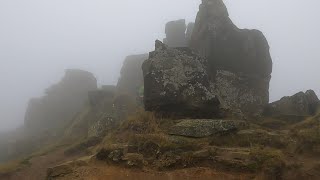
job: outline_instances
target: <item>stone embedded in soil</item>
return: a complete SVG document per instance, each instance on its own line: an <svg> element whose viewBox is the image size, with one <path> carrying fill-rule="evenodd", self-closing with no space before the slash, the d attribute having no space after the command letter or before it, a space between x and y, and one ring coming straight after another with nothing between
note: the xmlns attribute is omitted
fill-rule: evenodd
<svg viewBox="0 0 320 180"><path fill-rule="evenodd" d="M235 120L223 120L203 119L185 119L171 128L170 133L171 135L175 135L198 138L211 136L217 134L226 134L234 132L244 128L247 126L247 123L243 121Z"/></svg>
<svg viewBox="0 0 320 180"><path fill-rule="evenodd" d="M73 170L71 165L69 164L64 164L54 167L48 169L47 172L47 176L49 180L57 177L61 177L66 175L69 174L73 173Z"/></svg>

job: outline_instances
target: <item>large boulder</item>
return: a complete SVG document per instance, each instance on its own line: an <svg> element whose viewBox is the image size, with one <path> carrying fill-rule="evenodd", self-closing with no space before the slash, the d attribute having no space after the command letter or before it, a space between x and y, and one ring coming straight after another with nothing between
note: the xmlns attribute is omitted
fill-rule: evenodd
<svg viewBox="0 0 320 180"><path fill-rule="evenodd" d="M122 67L120 77L117 84L117 93L120 94L128 94L134 97L138 96L138 92L140 87L142 87L144 83L143 79L143 75L141 67L143 63L147 58L148 60L148 54L143 54L139 55L133 55L126 57Z"/></svg>
<svg viewBox="0 0 320 180"><path fill-rule="evenodd" d="M177 116L186 117L209 118L220 116L220 103L217 97L214 93L214 90L206 70L207 64L206 60L193 53L189 48L170 48L161 42L156 40L156 46L155 51L151 52L148 60L145 61L143 65L144 83L145 84L144 99L145 109L148 111L154 111Z"/></svg>
<svg viewBox="0 0 320 180"><path fill-rule="evenodd" d="M238 72L262 76L264 78L270 76L272 69L272 60L269 51L269 46L267 40L261 32L257 30L240 29L235 26L229 17L228 11L222 0L202 0L193 31L190 44L191 48L197 51L204 57L208 58L209 63L212 71L217 69L226 70L232 72Z"/></svg>
<svg viewBox="0 0 320 180"><path fill-rule="evenodd" d="M283 97L281 100L269 104L265 110L265 115L270 116L276 117L283 116L289 116L287 115L294 116L306 116L315 115L316 112L320 104L320 102L317 96L313 90L309 90L304 93L305 92L300 92L292 96Z"/></svg>
<svg viewBox="0 0 320 180"><path fill-rule="evenodd" d="M45 131L55 133L62 130L73 117L80 111L81 111L85 104L88 100L88 92L97 89L97 81L93 74L82 70L68 69L70 70L66 70L65 76L63 78L59 83L52 86L46 90L46 95L40 98L37 98L30 100L26 113L25 118L25 126L32 132Z"/></svg>

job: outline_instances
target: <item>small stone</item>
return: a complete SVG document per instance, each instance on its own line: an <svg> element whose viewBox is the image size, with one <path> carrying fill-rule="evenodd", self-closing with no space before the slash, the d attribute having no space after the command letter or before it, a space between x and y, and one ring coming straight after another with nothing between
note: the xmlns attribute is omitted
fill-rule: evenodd
<svg viewBox="0 0 320 180"><path fill-rule="evenodd" d="M127 153L127 155L126 153L122 159L123 161L127 161L127 165L130 166L137 166L139 167L143 165L144 158L142 154L134 153Z"/></svg>
<svg viewBox="0 0 320 180"><path fill-rule="evenodd" d="M48 169L47 171L47 175L48 179L54 178L57 177L62 177L68 174L71 174L73 171L72 167L70 166L72 165L64 164L62 165L61 165L54 167Z"/></svg>

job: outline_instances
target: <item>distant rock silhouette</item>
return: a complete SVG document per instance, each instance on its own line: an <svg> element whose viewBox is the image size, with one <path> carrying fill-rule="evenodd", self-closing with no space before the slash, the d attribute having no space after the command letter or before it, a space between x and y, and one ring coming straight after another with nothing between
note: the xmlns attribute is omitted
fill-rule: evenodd
<svg viewBox="0 0 320 180"><path fill-rule="evenodd" d="M304 93L305 92L300 92L292 96L283 97L281 100L269 104L265 111L266 115L269 116L281 116L285 115L304 116L308 116L315 115L316 112L320 104L320 102L317 96L313 90L309 90Z"/></svg>
<svg viewBox="0 0 320 180"><path fill-rule="evenodd" d="M117 84L117 93L124 94L128 94L134 97L138 96L138 89L142 87L144 83L143 79L143 75L141 67L143 63L147 58L148 60L148 54L142 54L140 55L133 55L126 57L122 67L120 77Z"/></svg>
<svg viewBox="0 0 320 180"><path fill-rule="evenodd" d="M166 24L165 30L166 36L166 37L163 42L170 47L185 47L187 46L186 31L186 23L184 19L179 19L181 20L171 21Z"/></svg>
<svg viewBox="0 0 320 180"><path fill-rule="evenodd" d="M240 29L235 26L229 17L227 9L222 0L203 0L198 13L192 35L190 44L191 48L199 52L204 57L208 58L211 69L220 69L235 72L257 75L264 77L270 76L272 69L272 62L269 50L269 46L267 40L261 32L257 30Z"/></svg>
<svg viewBox="0 0 320 180"><path fill-rule="evenodd" d="M85 103L88 99L88 92L97 89L97 82L95 77L91 73L81 70L70 69L66 71L65 75L62 79L58 84L52 86L46 90L46 95L40 98L31 99L27 108L25 119L25 126L32 131L48 131L54 133L67 125L67 124L83 107Z"/></svg>

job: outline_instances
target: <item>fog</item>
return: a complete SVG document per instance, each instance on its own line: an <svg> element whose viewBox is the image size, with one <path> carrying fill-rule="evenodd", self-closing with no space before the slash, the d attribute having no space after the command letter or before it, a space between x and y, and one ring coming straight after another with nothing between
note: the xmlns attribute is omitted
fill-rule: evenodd
<svg viewBox="0 0 320 180"><path fill-rule="evenodd" d="M189 22L194 20L201 0L163 0L159 1L147 0L124 0L120 1L102 0L0 0L0 131L12 129L23 124L25 108L28 101L31 97L41 96L45 88L56 82L60 79L67 68L80 68L94 73L100 84L116 84L122 63L126 55L149 52L154 49L154 40L164 38L164 26L167 21L184 18ZM318 8L320 4L319 0L309 0L305 1L297 0L226 0L230 15L235 24L241 28L258 29L264 33L270 44L274 65L270 90L271 102L287 95L291 95L301 90L314 89L320 95L320 88L318 71L320 63L319 45L320 39L320 24L317 19L320 15Z"/></svg>

